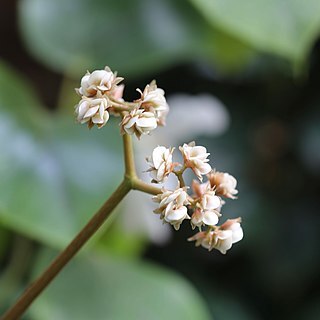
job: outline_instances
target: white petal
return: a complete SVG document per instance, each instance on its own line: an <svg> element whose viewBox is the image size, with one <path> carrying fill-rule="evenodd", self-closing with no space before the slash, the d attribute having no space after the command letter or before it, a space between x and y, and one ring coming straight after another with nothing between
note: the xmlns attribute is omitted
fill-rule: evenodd
<svg viewBox="0 0 320 320"><path fill-rule="evenodd" d="M155 129L157 127L157 123L155 118L154 117L152 118L141 118L137 119L136 124L138 127L145 128L152 128L149 130Z"/></svg>
<svg viewBox="0 0 320 320"><path fill-rule="evenodd" d="M214 211L205 211L203 217L203 221L206 225L211 226L213 226L217 224L219 219L218 218L218 217Z"/></svg>
<svg viewBox="0 0 320 320"><path fill-rule="evenodd" d="M226 254L227 250L229 250L232 246L232 238L227 238L221 241L220 238L214 246L217 250L219 250L222 254Z"/></svg>
<svg viewBox="0 0 320 320"><path fill-rule="evenodd" d="M191 151L191 155L192 157L196 157L206 155L206 151L207 151L205 147L201 146L195 146L193 147L192 147Z"/></svg>
<svg viewBox="0 0 320 320"><path fill-rule="evenodd" d="M104 106L102 102L99 107L99 114L101 118L103 118L104 112Z"/></svg>
<svg viewBox="0 0 320 320"><path fill-rule="evenodd" d="M232 239L232 231L230 230L219 230L219 232L217 234L217 238L223 240L230 238Z"/></svg>
<svg viewBox="0 0 320 320"><path fill-rule="evenodd" d="M99 113L96 113L91 119L93 123L100 124L104 123L103 115L101 118Z"/></svg>
<svg viewBox="0 0 320 320"><path fill-rule="evenodd" d="M207 174L212 170L210 165L207 163L203 163L200 168L199 166L198 168L200 171L202 175Z"/></svg>
<svg viewBox="0 0 320 320"><path fill-rule="evenodd" d="M89 118L95 115L97 112L99 108L99 106L97 106L93 107L89 108L89 109L84 116L84 118Z"/></svg>
<svg viewBox="0 0 320 320"><path fill-rule="evenodd" d="M138 118L139 117L134 117L130 119L124 126L125 129L128 129L132 127L136 122Z"/></svg>
<svg viewBox="0 0 320 320"><path fill-rule="evenodd" d="M158 181L162 181L164 177L165 173L165 164L164 161L157 171L157 179Z"/></svg>
<svg viewBox="0 0 320 320"><path fill-rule="evenodd" d="M221 201L219 197L215 196L207 196L206 199L207 200L206 203L206 209L212 210L215 209L219 208L221 205Z"/></svg>
<svg viewBox="0 0 320 320"><path fill-rule="evenodd" d="M201 226L203 221L203 214L200 210L196 210L193 214L191 220L191 224L195 226Z"/></svg>
<svg viewBox="0 0 320 320"><path fill-rule="evenodd" d="M239 223L234 223L230 228L230 229L232 232L232 242L235 243L241 240L242 240L243 236L243 231Z"/></svg>
<svg viewBox="0 0 320 320"><path fill-rule="evenodd" d="M152 157L153 163L155 168L158 169L163 161L163 156L167 149L166 148L162 146L158 146L153 150Z"/></svg>
<svg viewBox="0 0 320 320"><path fill-rule="evenodd" d="M103 117L105 124L109 119L109 115L108 111L104 111Z"/></svg>
<svg viewBox="0 0 320 320"><path fill-rule="evenodd" d="M165 219L167 222L171 222L178 221L185 218L187 215L187 208L184 206L181 207L175 210L170 210L166 216L165 215Z"/></svg>

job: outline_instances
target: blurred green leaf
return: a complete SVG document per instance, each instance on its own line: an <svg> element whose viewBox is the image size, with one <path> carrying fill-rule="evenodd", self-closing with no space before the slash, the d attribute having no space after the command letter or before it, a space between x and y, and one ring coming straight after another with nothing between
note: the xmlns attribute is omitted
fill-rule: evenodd
<svg viewBox="0 0 320 320"><path fill-rule="evenodd" d="M177 63L193 61L204 57L209 63L213 62L219 72L225 73L236 72L243 68L251 58L253 51L251 47L238 38L212 27L191 4L183 0L134 0L123 3L115 0L94 0L90 1L82 0L57 1L41 0L23 0L20 4L20 22L22 34L30 51L43 62L54 69L77 77L81 75L88 69L101 68L106 64L119 71L123 75L151 73Z"/></svg>
<svg viewBox="0 0 320 320"><path fill-rule="evenodd" d="M101 251L111 253L120 256L136 258L142 255L146 248L149 242L148 238L140 234L131 234L123 231L123 227L122 222L118 220L112 225L106 231L100 238L96 245L96 248Z"/></svg>
<svg viewBox="0 0 320 320"><path fill-rule="evenodd" d="M298 0L287 1L271 0L258 0L254 1L246 0L242 1L232 0L190 0L214 26L218 26L223 30L247 42L254 47L263 51L276 54L287 58L296 63L302 62L306 57L313 43L320 32L320 2L317 0L309 0L307 6L304 1Z"/></svg>
<svg viewBox="0 0 320 320"><path fill-rule="evenodd" d="M161 319L193 319L201 320L210 318L207 309L198 293L191 287L189 283L176 274L150 264L125 260L119 260L112 257L102 258L92 257L89 259L84 257L72 261L63 272L38 299L31 308L30 312L33 319L59 320L70 319L84 320L91 319L114 319L148 319L152 320ZM41 255L36 269L41 270L51 260L52 255L47 252Z"/></svg>
<svg viewBox="0 0 320 320"><path fill-rule="evenodd" d="M19 126L26 127L33 130L41 130L46 125L48 120L47 115L41 105L37 98L36 93L33 89L21 75L14 74L10 68L4 63L0 61L0 101L1 111L5 111L10 117L14 117ZM22 103L24 107L20 107Z"/></svg>
<svg viewBox="0 0 320 320"><path fill-rule="evenodd" d="M219 74L226 75L234 74L243 71L257 54L254 49L240 39L236 37L218 29L213 27L207 31L207 36L208 38L205 45L205 55L210 59L213 64L215 69Z"/></svg>
<svg viewBox="0 0 320 320"><path fill-rule="evenodd" d="M140 74L168 66L175 61L180 61L192 57L194 51L199 47L200 39L203 39L203 28L204 24L200 18L190 5L185 5L184 1L135 0L126 2L98 0L87 1L83 0L56 1L44 0L25 0L20 2L20 23L22 33L31 52L45 63L57 70L77 75L82 74L84 70L104 67L106 63L124 74L132 72Z"/></svg>
<svg viewBox="0 0 320 320"><path fill-rule="evenodd" d="M117 125L110 123L103 131L93 130L88 132L86 128L76 125L71 117L67 120L62 117L52 115L50 119L39 107L40 103L34 97L30 88L22 81L20 76L15 74L1 63L0 65L0 190L0 223L9 228L56 247L64 246L84 224L94 212L114 189L117 182L120 182L123 169L119 150L121 146Z"/></svg>

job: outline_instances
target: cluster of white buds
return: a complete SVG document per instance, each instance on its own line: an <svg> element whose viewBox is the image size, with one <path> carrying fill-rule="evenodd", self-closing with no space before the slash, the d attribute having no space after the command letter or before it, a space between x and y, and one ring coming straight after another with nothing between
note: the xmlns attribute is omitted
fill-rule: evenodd
<svg viewBox="0 0 320 320"><path fill-rule="evenodd" d="M155 80L147 85L143 91L136 89L140 94L140 98L131 102L126 102L123 98L124 85L119 83L124 79L117 76L117 73L113 73L108 66L103 70L96 70L91 73L87 72L82 78L80 87L76 91L81 98L80 102L75 106L76 120L82 124L86 123L90 129L96 124L100 129L109 121L110 114L122 117L121 125L121 133L134 134L139 138L144 134L148 134L159 125L164 125L166 116L169 110L168 105L164 96L164 91L157 87Z"/></svg>
<svg viewBox="0 0 320 320"><path fill-rule="evenodd" d="M222 197L234 199L238 192L236 189L237 181L231 174L216 171L211 168L208 157L210 155L204 146L196 146L194 142L178 147L182 154L184 163L180 164L173 161L172 156L174 149L159 146L154 149L151 157L146 159L150 167L148 171L152 178L152 183L163 183L170 174L175 174L179 182L177 189L172 191L163 188L161 193L153 197L153 200L159 204L157 209L153 212L160 214L160 218L165 222L170 223L178 231L182 222L187 219L189 220L193 229L198 228L199 232L187 240L192 241L196 241L196 246L202 246L210 251L214 248L225 254L231 247L233 243L240 241L243 237L243 232L240 224L241 218L229 219L219 227L217 225L221 216L221 208L225 202ZM189 196L183 177L183 172L189 168L191 169L200 181L193 180L191 189L194 192ZM203 175L206 175L208 180L203 183Z"/></svg>

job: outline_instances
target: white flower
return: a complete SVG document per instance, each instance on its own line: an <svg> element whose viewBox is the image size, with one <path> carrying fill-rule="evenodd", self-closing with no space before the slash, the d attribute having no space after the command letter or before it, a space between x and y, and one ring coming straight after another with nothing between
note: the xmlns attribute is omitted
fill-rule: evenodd
<svg viewBox="0 0 320 320"><path fill-rule="evenodd" d="M174 149L172 148L169 149L163 146L158 146L153 150L152 157L148 158L147 157L148 164L152 167L148 170L146 171L150 172L150 174L152 178L152 182L158 183L163 182L165 178L169 175L173 168L172 158L172 154Z"/></svg>
<svg viewBox="0 0 320 320"><path fill-rule="evenodd" d="M167 110L168 106L166 100L164 96L164 90L160 88L157 88L156 82L152 81L150 84L146 85L146 86L143 92L139 89L136 90L141 94L140 103L141 108L142 108L148 111L151 107L153 111L163 111Z"/></svg>
<svg viewBox="0 0 320 320"><path fill-rule="evenodd" d="M192 184L192 188L195 193L194 197L195 197L198 202L200 207L204 210L213 210L217 209L221 207L221 200L219 197L215 195L215 192L211 186L209 182L204 183L200 184L197 180L193 180Z"/></svg>
<svg viewBox="0 0 320 320"><path fill-rule="evenodd" d="M192 184L193 191L195 192L194 197L197 207L191 218L191 224L193 229L196 227L200 227L204 224L209 226L213 226L217 224L218 220L221 215L218 210L221 206L221 199L215 195L215 191L211 187L209 182L204 183L200 184L198 181L194 180Z"/></svg>
<svg viewBox="0 0 320 320"><path fill-rule="evenodd" d="M229 219L220 226L220 230L228 230L232 231L232 243L235 243L243 239L243 232L240 222L241 224L241 218L237 218L235 219Z"/></svg>
<svg viewBox="0 0 320 320"><path fill-rule="evenodd" d="M96 70L91 73L89 72L84 76L82 77L81 82L81 87L77 91L80 95L84 96L91 97L95 96L98 92L104 93L112 89L116 85L123 80L123 78L117 77L116 74L111 71L109 67L105 67L105 70Z"/></svg>
<svg viewBox="0 0 320 320"><path fill-rule="evenodd" d="M207 162L210 160L206 158L211 154L207 153L207 152L206 148L202 146L197 146L196 147L195 142L190 142L189 144L185 144L181 147L180 145L179 149L184 157L184 160L185 166L191 168L199 179L201 182L202 180L202 175L209 173L211 171L211 167Z"/></svg>
<svg viewBox="0 0 320 320"><path fill-rule="evenodd" d="M109 118L109 114L107 110L108 106L108 101L104 98L90 98L84 97L75 108L76 119L80 124L87 123L89 128L92 128L95 124L100 128L104 126L107 122Z"/></svg>
<svg viewBox="0 0 320 320"><path fill-rule="evenodd" d="M181 224L184 219L191 219L187 213L187 209L186 205L190 203L187 199L188 196L184 188L179 188L173 191L164 190L159 194L153 197L153 200L159 204L159 208L153 211L156 213L160 213L160 218L174 226L175 229L178 230Z"/></svg>
<svg viewBox="0 0 320 320"><path fill-rule="evenodd" d="M221 216L219 212L215 210L205 210L205 211L200 208L196 208L194 212L191 217L191 225L193 230L196 227L201 227L202 225L213 226L217 224L219 219L219 216Z"/></svg>
<svg viewBox="0 0 320 320"><path fill-rule="evenodd" d="M243 231L240 224L241 220L240 218L236 219L231 219L227 220L224 224L214 230L210 230L205 232L200 232L187 240L190 241L196 241L196 246L202 246L210 251L214 248L218 250L223 254L225 254L231 248L233 243L240 241L243 237Z"/></svg>
<svg viewBox="0 0 320 320"><path fill-rule="evenodd" d="M140 103L140 108L145 109L143 110L154 112L159 125L165 125L165 118L169 111L169 107L164 96L164 89L158 88L155 81L153 81L146 86L143 92L139 89L136 90L141 94L141 98L138 100Z"/></svg>
<svg viewBox="0 0 320 320"><path fill-rule="evenodd" d="M179 230L180 226L184 219L190 219L190 218L187 213L187 207L183 206L177 208L171 207L168 206L167 209L164 219L164 220L172 225L176 229L174 230Z"/></svg>
<svg viewBox="0 0 320 320"><path fill-rule="evenodd" d="M212 188L213 186L216 190L216 194L227 197L227 198L236 199L235 195L239 192L236 188L237 184L237 180L231 175L227 173L215 171L214 171L207 175L210 182Z"/></svg>
<svg viewBox="0 0 320 320"><path fill-rule="evenodd" d="M148 134L157 127L157 122L155 117L153 113L151 112L147 112L141 109L139 110L135 109L125 116L122 121L121 123L122 133L135 134L139 139L142 134Z"/></svg>
<svg viewBox="0 0 320 320"><path fill-rule="evenodd" d="M232 231L230 230L217 230L213 232L211 247L208 249L211 250L214 248L218 250L223 254L226 254L227 250L229 250L232 246Z"/></svg>

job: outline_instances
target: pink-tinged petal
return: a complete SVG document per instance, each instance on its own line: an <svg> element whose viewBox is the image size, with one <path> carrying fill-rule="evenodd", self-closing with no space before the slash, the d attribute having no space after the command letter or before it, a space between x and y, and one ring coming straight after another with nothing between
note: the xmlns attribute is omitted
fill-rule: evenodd
<svg viewBox="0 0 320 320"><path fill-rule="evenodd" d="M197 209L196 209L193 214L191 218L191 224L193 228L193 230L196 226L199 227L203 224L203 212L201 210Z"/></svg>

